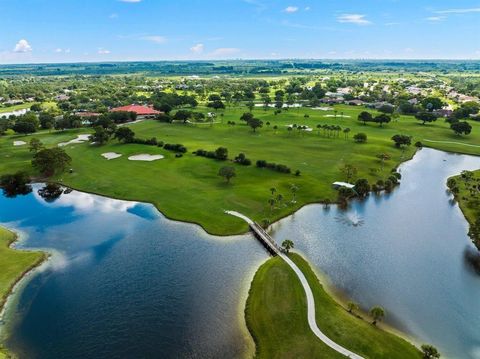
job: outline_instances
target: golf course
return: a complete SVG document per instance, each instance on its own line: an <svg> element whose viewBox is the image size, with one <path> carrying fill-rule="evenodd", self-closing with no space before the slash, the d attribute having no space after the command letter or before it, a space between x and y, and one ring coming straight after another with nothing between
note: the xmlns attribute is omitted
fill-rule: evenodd
<svg viewBox="0 0 480 359"><path fill-rule="evenodd" d="M262 223L271 223L294 212L308 203L324 202L335 203L338 195L331 185L337 181L354 181L360 178L367 179L370 184L387 180L391 175L391 170L414 155L416 141L426 146L456 153L480 154L480 148L471 146L480 143L480 124L472 121L472 135L457 136L441 118L430 124L423 125L412 116L402 116L383 126L371 123L364 125L356 119L363 108L340 105L329 111L304 108L285 111L280 115L275 115L273 110L255 109L253 114L263 122L263 127L253 130L239 118L248 110L242 107L232 107L219 114L215 123L166 123L150 120L128 125L138 138L147 139L154 137L163 143L182 144L188 151L180 158L160 147L135 144L124 144L112 139L104 145L74 144L64 147L72 158L71 173L67 171L51 179L72 188L111 197L152 203L169 218L199 224L210 234L229 235L245 232L247 228L243 221L223 215L224 209L235 209ZM24 169L37 177L30 164L32 157L27 145L13 147L14 140L27 142L37 137L47 148L75 138L79 133L88 133L88 129L62 131L44 131L27 136L11 135L0 137L1 156L0 175ZM220 146L228 149L228 160L224 161L196 156L193 152L200 150L213 151ZM266 168L259 168L254 165L258 159L290 167L292 173L282 173ZM236 176L228 183L218 176L219 169L229 163L235 168ZM397 149L391 139L396 134L411 136L412 145ZM140 154L162 155L165 159L149 162L128 160L128 156ZM250 167L230 162L241 153L253 162ZM366 143L357 143L352 139L356 133L366 133ZM338 133L327 132L317 125L340 126ZM115 153L123 156L109 160L101 156L105 153ZM346 166L355 168L349 178L344 170ZM297 129L288 130L289 125L296 125ZM300 126L307 126L311 131L303 130ZM275 203L268 202L273 195ZM346 128L351 130L347 133L342 132Z"/></svg>

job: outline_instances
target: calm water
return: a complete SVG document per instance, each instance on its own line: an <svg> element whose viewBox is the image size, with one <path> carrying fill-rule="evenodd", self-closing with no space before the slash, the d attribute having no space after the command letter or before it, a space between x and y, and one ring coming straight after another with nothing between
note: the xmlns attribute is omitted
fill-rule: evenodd
<svg viewBox="0 0 480 359"><path fill-rule="evenodd" d="M34 194L14 199L0 198L0 221L25 233L28 238L18 246L28 248L52 248L57 251L48 267L29 282L8 313L8 347L30 358L125 358L180 357L201 358L210 357L227 358L239 356L246 351L249 342L244 332L243 309L247 288L257 266L268 256L250 235L230 238L218 238L207 235L199 227L166 220L152 206L114 200L73 191L50 205ZM419 342L431 342L452 358L480 358L480 276L473 273L465 259L465 250L473 247L467 236L467 223L444 189L446 178L465 169L480 168L480 158L455 155L424 149L414 159L401 167L403 183L391 196L372 197L361 203L354 203L347 213L332 206L328 211L319 205L308 206L272 227L277 242L289 237L315 266L328 276L333 285L366 308L378 304L386 308L389 322L419 338Z"/></svg>
<svg viewBox="0 0 480 359"><path fill-rule="evenodd" d="M377 304L385 307L390 322L419 338L421 342L429 342L440 348L445 356L457 358L480 358L480 277L472 271L465 259L465 251L474 247L467 235L468 226L457 206L451 203L445 185L447 178L463 170L480 168L480 157L460 156L427 149L422 149L414 159L401 167L403 178L401 186L389 196L371 197L362 203L354 203L348 212L344 213L335 207L326 210L320 205L307 206L293 216L281 221L272 228L277 242L287 238L293 239L298 249L330 279L331 283L349 297L360 303L365 309Z"/></svg>
<svg viewBox="0 0 480 359"><path fill-rule="evenodd" d="M8 327L3 333L12 333L6 339L7 346L22 357L35 358L142 358L166 357L209 358L241 357L251 344L244 325L243 311L249 284L256 269L268 257L263 249L250 235L226 238L209 236L197 226L169 221L159 214L152 206L115 200L78 192L64 195L54 203L47 203L34 192L30 195L13 199L0 198L0 222L23 232L27 237L18 247L55 249L55 255L46 269L32 278L7 314Z"/></svg>

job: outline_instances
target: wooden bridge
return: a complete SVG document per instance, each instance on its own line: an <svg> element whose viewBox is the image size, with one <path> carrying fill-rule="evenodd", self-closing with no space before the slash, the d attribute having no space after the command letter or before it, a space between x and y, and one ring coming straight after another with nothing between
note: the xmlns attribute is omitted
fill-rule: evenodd
<svg viewBox="0 0 480 359"><path fill-rule="evenodd" d="M249 223L250 228L254 234L255 236L272 256L275 256L281 253L281 249L271 237L258 223L254 222L250 224Z"/></svg>
<svg viewBox="0 0 480 359"><path fill-rule="evenodd" d="M244 215L238 212L234 211L225 211L225 213L234 216L238 217L242 219L247 222L251 230L255 236L271 255L274 256L278 255L283 252L281 249L271 237L260 225Z"/></svg>

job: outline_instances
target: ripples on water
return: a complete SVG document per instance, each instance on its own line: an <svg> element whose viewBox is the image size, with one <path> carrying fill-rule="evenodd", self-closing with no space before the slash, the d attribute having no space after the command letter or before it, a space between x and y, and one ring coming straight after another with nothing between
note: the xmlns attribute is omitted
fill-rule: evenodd
<svg viewBox="0 0 480 359"><path fill-rule="evenodd" d="M305 254L309 261L327 275L333 285L346 296L360 303L363 308L367 309L375 305L381 305L386 308L388 322L419 338L421 342L431 343L440 348L445 358L480 359L480 276L471 268L477 268L480 260L476 249L467 235L468 225L457 205L451 202L451 195L445 191L447 178L464 170L480 168L480 157L449 154L429 149L423 149L410 161L401 166L402 183L392 194L379 196L372 195L364 201L353 202L347 212L333 206L327 211L320 205L307 206L293 216L283 220L273 226L273 234L277 241L287 238L293 238L296 248Z"/></svg>

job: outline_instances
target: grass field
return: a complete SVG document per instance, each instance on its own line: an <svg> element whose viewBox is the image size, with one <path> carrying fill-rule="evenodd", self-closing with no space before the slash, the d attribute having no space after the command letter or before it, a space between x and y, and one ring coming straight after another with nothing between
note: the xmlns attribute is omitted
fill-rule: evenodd
<svg viewBox="0 0 480 359"><path fill-rule="evenodd" d="M279 256L270 259L259 268L252 282L245 312L248 326L256 343L257 358L344 358L314 336L308 325L305 293L297 277L291 268ZM341 306L324 290L317 277L305 260L297 254L290 254L291 259L295 262L305 275L313 291L316 305L316 317L319 328L334 341L367 358L383 358L394 359L421 358L420 352L412 345L400 337L376 327L364 320L360 319L349 313Z"/></svg>
<svg viewBox="0 0 480 359"><path fill-rule="evenodd" d="M457 201L464 215L471 226L475 225L475 222L479 220L480 216L480 199L478 193L475 197L471 195L464 180L463 181L460 175L454 177L458 185L459 193L455 194L455 198ZM477 183L477 186L480 185L480 170L474 172L474 177L470 181L471 185ZM480 248L480 243L477 239L476 245Z"/></svg>
<svg viewBox="0 0 480 359"><path fill-rule="evenodd" d="M403 153L392 145L391 137L395 134L413 135L413 142L429 139L435 141L458 142L458 144L425 142L427 146L460 153L480 154L480 147L467 147L463 144L480 144L480 124L472 121L473 131L470 136L463 137L455 136L443 120L424 126L411 117L403 117L381 128L375 124L362 125L356 119L362 108L346 106L336 106L337 114L351 117L334 118L334 113L304 108L285 111L278 115L272 110L255 109L255 116L264 121L264 126L255 133L238 118L248 110L244 107L229 108L217 120L224 123L188 125L178 123L170 124L148 121L129 125L140 139L154 137L167 143L182 143L190 152L177 159L173 153L157 147L133 144L123 145L113 140L101 147L86 144L69 146L67 150L73 159L72 167L75 172L62 174L56 180L77 189L118 198L151 202L168 217L179 220L198 223L211 233L223 235L245 232L247 227L241 220L222 214L225 209L237 210L259 221L266 218L272 222L295 211L307 203L336 200L336 193L331 186L332 182L346 179L340 169L346 164L354 165L358 170L357 178L366 178L372 183L389 177L390 169L413 156L415 149L413 145ZM59 133L46 133L29 136L5 136L0 138L0 174L30 168L31 155L26 147L13 148L13 140L27 140L36 136L49 146L74 137L78 131L67 131ZM300 170L302 175L298 177L252 166L247 167L195 156L191 153L197 149L214 150L220 146L228 147L230 160L242 152L254 162L261 159L289 166L293 171ZM322 129L318 134L316 124L338 125L352 129L347 140L341 132L338 138L324 137ZM128 155L141 153L162 154L166 159L154 162L132 162L127 159ZM217 175L219 168L226 165L234 166L238 175L229 185ZM272 212L268 203L272 186L283 195L284 201L277 202ZM289 124L305 125L313 128L313 132L286 131ZM353 134L364 131L368 136L368 144L358 144L352 140ZM100 156L106 152L122 153L122 158L108 161ZM376 156L381 153L388 153L391 157L382 171L380 161ZM299 187L296 203L292 203L291 183ZM228 121L236 121L235 126L226 125ZM200 107L198 111L210 111ZM272 125L266 126L268 120ZM277 132L272 128L278 126Z"/></svg>
<svg viewBox="0 0 480 359"><path fill-rule="evenodd" d="M0 227L0 308L2 308L13 286L27 271L40 263L45 257L45 255L39 252L17 251L9 248L9 246L15 239L15 234L4 228Z"/></svg>

